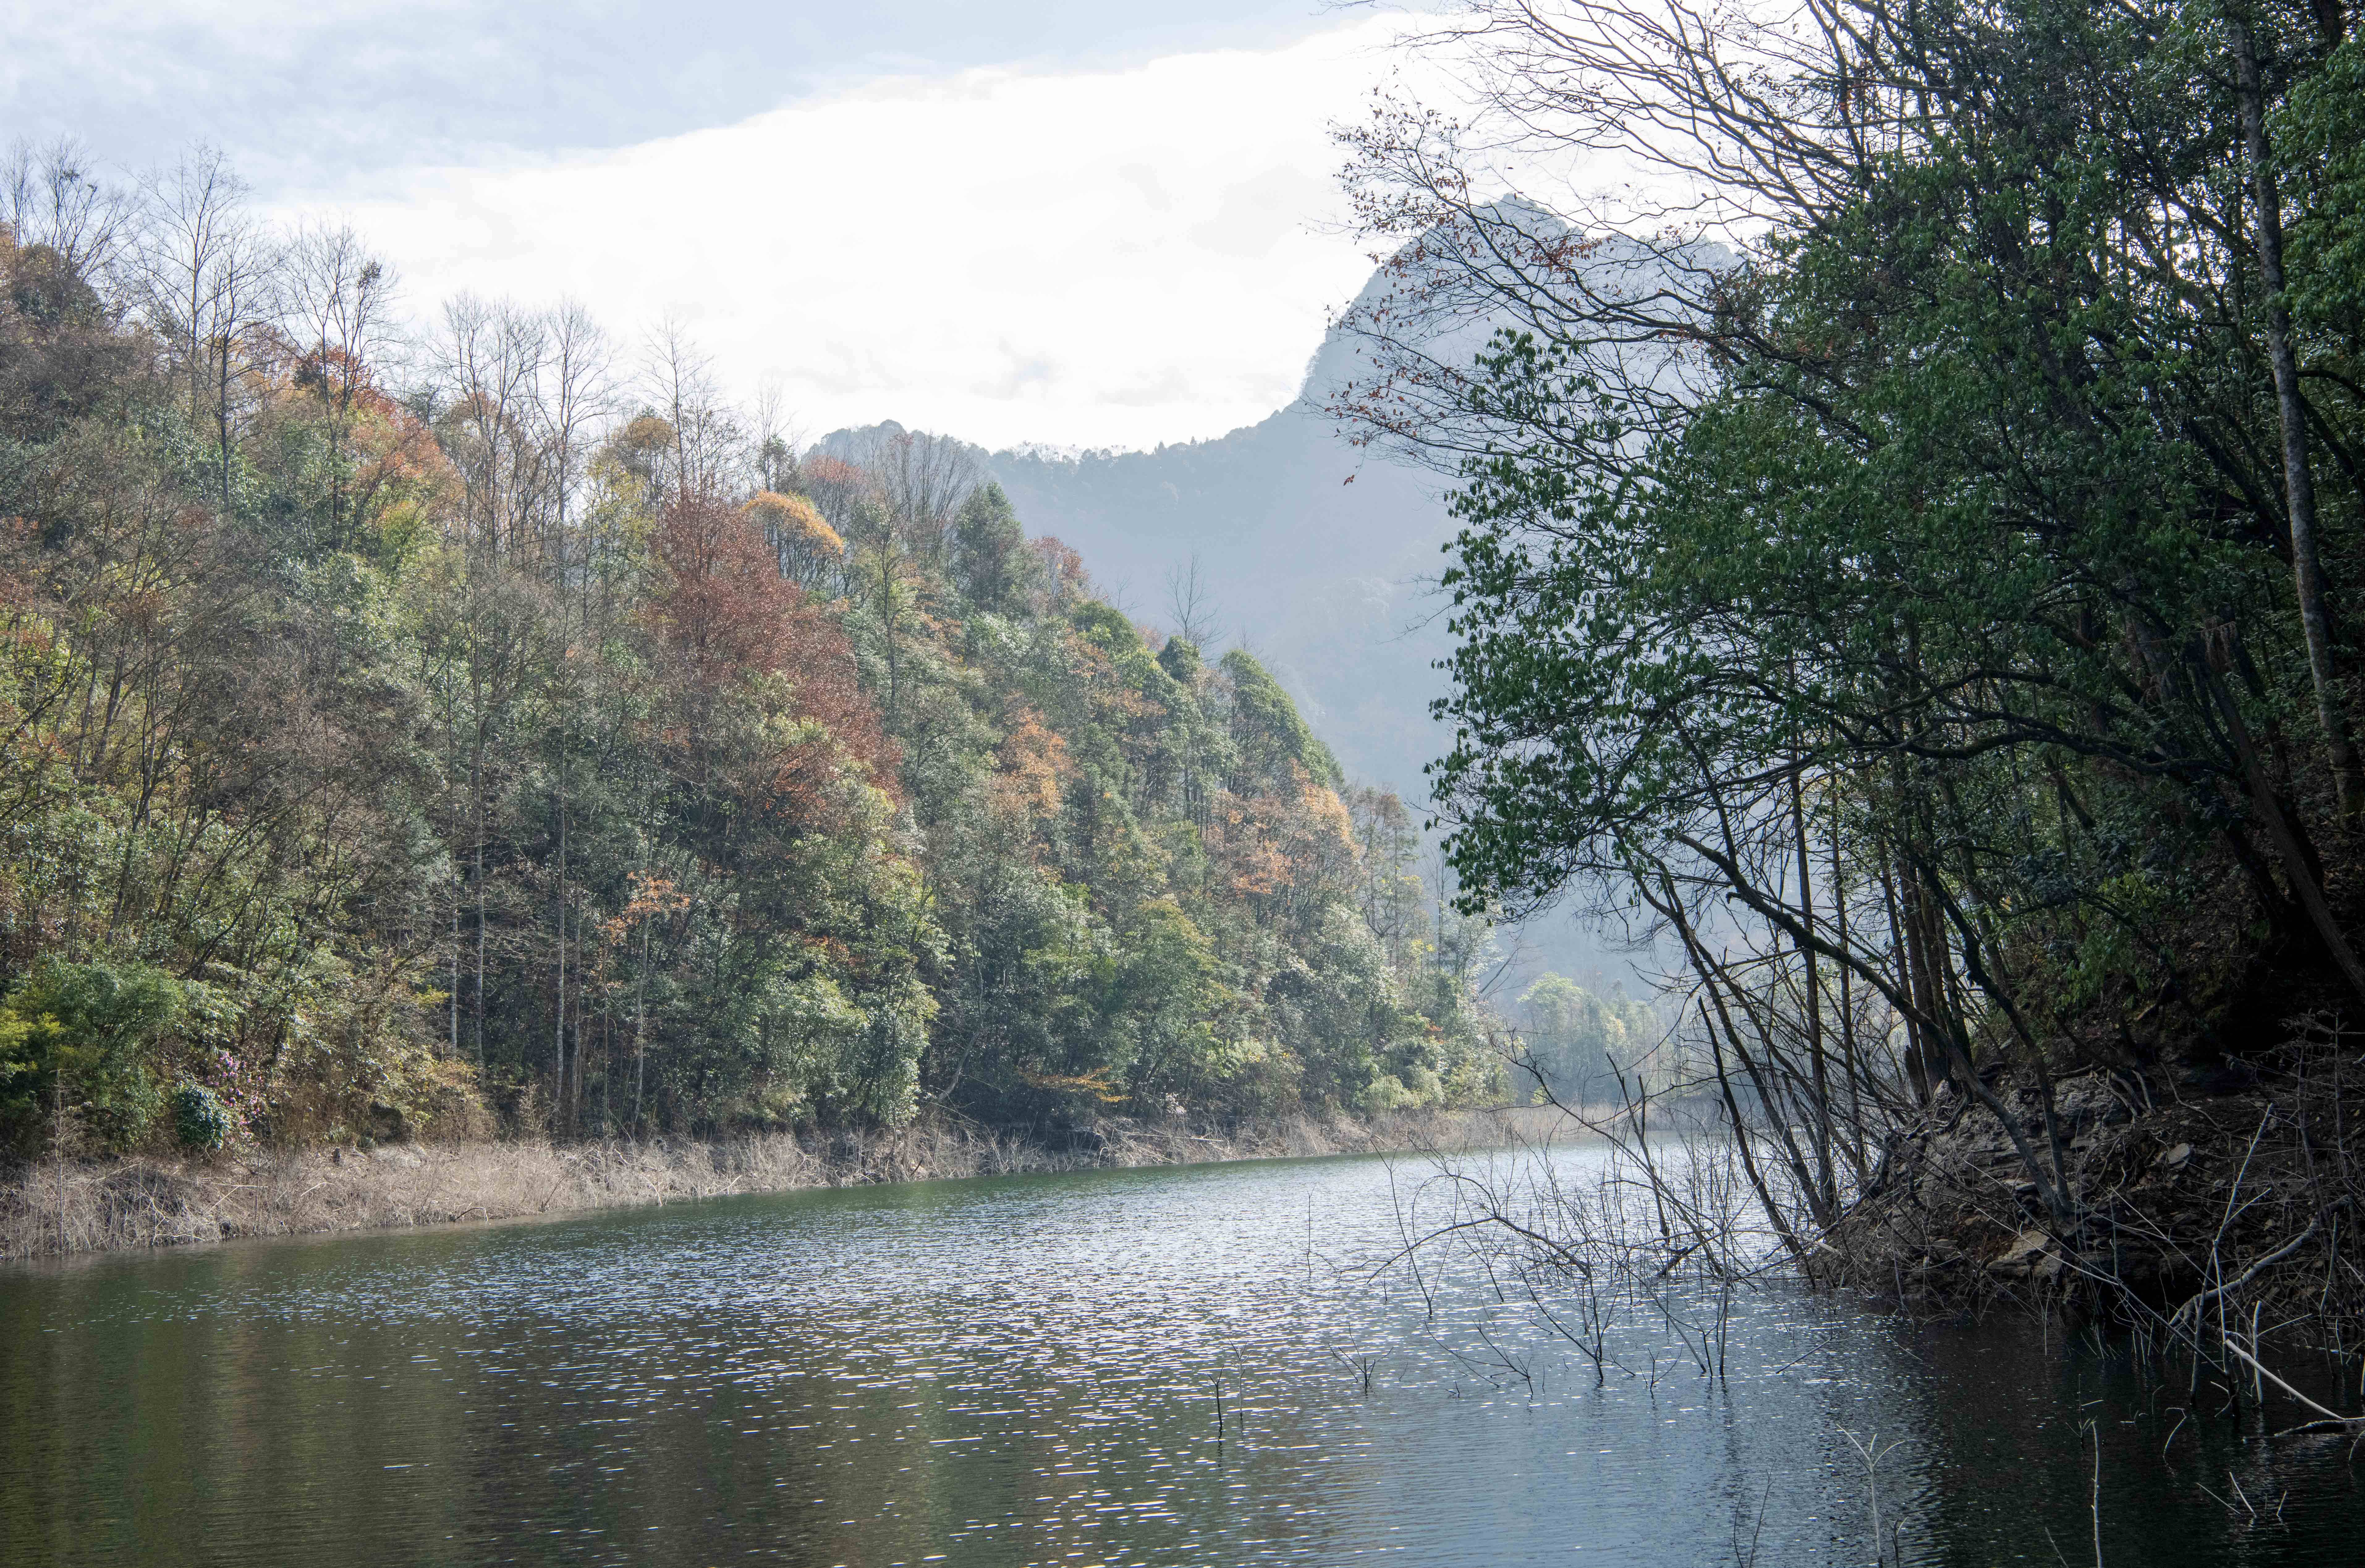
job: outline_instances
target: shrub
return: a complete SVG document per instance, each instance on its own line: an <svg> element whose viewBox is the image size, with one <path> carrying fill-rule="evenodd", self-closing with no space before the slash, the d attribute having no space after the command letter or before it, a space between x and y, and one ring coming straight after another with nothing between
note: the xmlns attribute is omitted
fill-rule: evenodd
<svg viewBox="0 0 2365 1568"><path fill-rule="evenodd" d="M42 959L5 1009L16 1020L28 1025L17 1047L28 1057L10 1074L9 1095L0 1103L16 1138L40 1135L43 1109L60 1087L84 1134L101 1151L118 1152L137 1144L163 1100L149 1064L152 1047L179 1014L183 999L180 984L159 969L135 960L73 964L50 956Z"/></svg>
<svg viewBox="0 0 2365 1568"><path fill-rule="evenodd" d="M174 1092L170 1102L175 1133L182 1146L190 1149L217 1150L222 1148L230 1137L232 1125L229 1112L215 1092L202 1084L185 1083Z"/></svg>

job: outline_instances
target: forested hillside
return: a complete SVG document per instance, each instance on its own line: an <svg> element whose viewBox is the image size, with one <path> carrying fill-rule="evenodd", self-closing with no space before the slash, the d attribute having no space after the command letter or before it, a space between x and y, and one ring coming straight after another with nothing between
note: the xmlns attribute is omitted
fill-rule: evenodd
<svg viewBox="0 0 2365 1568"><path fill-rule="evenodd" d="M897 1124L929 1107L1002 1127L1059 1129L1111 1111L1153 1117L1443 1103L1502 1092L1466 984L1472 944L1437 938L1404 807L1350 782L1259 661L1139 626L1096 594L1082 560L1026 522L949 445L904 436L851 461L803 454L718 396L679 333L619 345L579 311L455 299L424 323L398 319L391 274L348 232L271 233L244 211L231 172L201 153L120 192L60 153L18 158L0 217L0 1134L17 1153L521 1129L589 1134L818 1123Z"/></svg>
<svg viewBox="0 0 2365 1568"><path fill-rule="evenodd" d="M1425 765L1445 749L1446 733L1429 715L1429 702L1444 690L1435 665L1451 648L1432 590L1452 528L1433 475L1358 452L1342 442L1315 397L1306 397L1254 425L1213 440L1137 453L1087 454L1072 458L1003 451L986 459L997 479L1046 526L1085 549L1143 614L1170 615L1175 588L1195 569L1212 622L1249 642L1297 694L1358 775L1419 795Z"/></svg>
<svg viewBox="0 0 2365 1568"><path fill-rule="evenodd" d="M1428 794L1427 768L1451 746L1452 731L1431 710L1449 687L1441 671L1452 647L1449 599L1438 585L1455 525L1446 502L1453 465L1408 461L1400 443L1355 442L1331 408L1372 366L1365 328L1385 318L1407 345L1442 362L1469 364L1506 315L1485 297L1460 298L1446 312L1430 311L1424 286L1448 281L1428 273L1418 244L1376 269L1345 319L1327 331L1295 400L1261 420L1216 438L1134 452L964 451L1004 488L1029 521L1082 551L1113 602L1206 642L1247 645L1292 694L1352 776L1419 800ZM1589 924L1549 914L1504 931L1501 946L1514 990L1554 969L1646 992L1674 959ZM825 451L852 455L903 431L898 425L834 431L820 442ZM1566 234L1566 224L1529 204L1499 204L1524 233ZM1627 247L1616 260L1655 266L1655 256Z"/></svg>

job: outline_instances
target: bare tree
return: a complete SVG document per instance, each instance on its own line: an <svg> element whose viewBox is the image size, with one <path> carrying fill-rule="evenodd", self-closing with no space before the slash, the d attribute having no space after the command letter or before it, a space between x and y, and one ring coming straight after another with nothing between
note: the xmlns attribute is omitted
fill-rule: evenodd
<svg viewBox="0 0 2365 1568"><path fill-rule="evenodd" d="M465 528L469 545L495 556L519 554L532 536L536 513L547 498L550 480L540 434L540 385L550 349L548 325L542 317L505 302L491 303L465 293L445 303L439 331L429 347L439 435L465 487Z"/></svg>
<svg viewBox="0 0 2365 1568"><path fill-rule="evenodd" d="M913 554L929 566L942 566L953 517L980 482L980 470L973 449L952 437L891 429L874 441L860 461L876 477L892 525L904 535Z"/></svg>
<svg viewBox="0 0 2365 1568"><path fill-rule="evenodd" d="M545 315L544 374L537 381L537 425L544 453L550 498L546 550L559 597L561 641L569 641L574 632L588 634L591 612L590 539L587 531L577 602L580 619L571 633L566 607L573 553L570 545L569 504L612 398L612 353L604 332L579 303L568 300ZM567 879L570 775L573 767L574 713L582 692L563 672L552 694L559 713L557 901L555 1116L566 1111L568 1092L567 991L570 899ZM582 918L576 916L577 991L575 1014L575 1090L579 1096L582 1072Z"/></svg>
<svg viewBox="0 0 2365 1568"><path fill-rule="evenodd" d="M246 381L275 309L280 260L270 239L247 210L248 188L219 151L200 143L169 168L153 171L143 181L145 220L138 272L142 307L158 333L172 344L188 390L191 422L199 429L210 428L216 444L220 505L230 510L234 438L248 402Z"/></svg>
<svg viewBox="0 0 2365 1568"><path fill-rule="evenodd" d="M0 164L0 223L22 244L43 244L58 253L77 275L95 282L110 272L137 231L137 203L129 194L97 179L86 150L73 139L61 138L38 149L28 140L17 140Z"/></svg>
<svg viewBox="0 0 2365 1568"><path fill-rule="evenodd" d="M801 434L794 423L783 411L783 388L777 374L767 373L759 384L754 413L750 461L758 490L783 493L797 487Z"/></svg>
<svg viewBox="0 0 2365 1568"><path fill-rule="evenodd" d="M297 352L295 382L316 398L323 410L331 447L330 518L332 548L347 543L348 515L364 498L348 495L349 445L363 398L374 389L372 366L380 362L394 336L390 319L395 288L394 275L350 228L312 225L300 229L286 248L280 298L283 330Z"/></svg>
<svg viewBox="0 0 2365 1568"><path fill-rule="evenodd" d="M671 428L671 473L665 477L673 500L685 505L696 499L719 499L732 489L746 442L738 418L723 398L713 377L711 358L698 347L682 320L668 314L651 333L644 353L643 378L646 399Z"/></svg>
<svg viewBox="0 0 2365 1568"><path fill-rule="evenodd" d="M1201 557L1194 552L1187 562L1170 566L1166 574L1167 606L1176 634L1205 652L1222 634L1216 619L1216 606L1212 588L1203 572Z"/></svg>
<svg viewBox="0 0 2365 1568"><path fill-rule="evenodd" d="M538 380L537 426L548 453L554 559L562 581L575 564L569 543L572 504L602 427L613 411L615 395L613 346L604 330L579 302L564 299L544 316L544 373ZM588 593L590 561L588 538L583 560L584 591Z"/></svg>

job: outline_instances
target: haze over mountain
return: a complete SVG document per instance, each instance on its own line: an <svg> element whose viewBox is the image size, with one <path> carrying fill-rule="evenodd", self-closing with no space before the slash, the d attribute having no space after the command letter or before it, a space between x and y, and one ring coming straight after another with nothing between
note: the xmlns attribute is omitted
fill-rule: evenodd
<svg viewBox="0 0 2365 1568"><path fill-rule="evenodd" d="M1345 386L1370 379L1371 350L1352 327L1333 323L1310 358L1295 399L1261 420L1216 438L1143 450L1066 452L1035 446L970 453L1007 491L1030 532L1052 535L1079 551L1096 581L1141 623L1174 630L1171 578L1196 564L1224 644L1252 626L1251 649L1281 678L1353 777L1425 799L1424 768L1451 741L1429 706L1446 688L1436 664L1451 648L1438 581L1455 527L1446 510L1447 477L1373 447L1354 446L1327 409ZM1406 325L1420 309L1397 308L1408 289L1431 287L1405 272L1402 256L1374 271L1340 322L1386 318L1439 364L1468 365L1509 318L1466 295L1439 306L1440 325ZM1646 294L1668 263L1663 252L1608 234L1594 242L1586 265L1597 284ZM1514 199L1485 210L1542 241L1567 236L1567 226L1542 209ZM857 455L893 423L834 432L819 444L838 455Z"/></svg>
<svg viewBox="0 0 2365 1568"><path fill-rule="evenodd" d="M1031 533L1053 535L1080 552L1097 582L1139 622L1173 630L1172 579L1196 564L1220 646L1242 640L1279 676L1355 779L1390 786L1416 802L1427 794L1422 771L1449 738L1428 709L1445 686L1434 664L1450 647L1434 584L1453 532L1440 476L1350 443L1325 410L1326 399L1354 373L1362 349L1351 333L1333 325L1310 360L1296 398L1261 420L1216 438L1135 452L1062 453L1040 448L971 451L980 466L1003 486ZM888 426L833 432L820 445L850 455ZM1383 271L1364 287L1359 305L1388 286Z"/></svg>
<svg viewBox="0 0 2365 1568"><path fill-rule="evenodd" d="M1177 624L1172 579L1196 566L1219 647L1243 641L1283 684L1354 781L1394 788L1418 812L1429 796L1424 768L1450 745L1450 730L1429 711L1448 685L1437 664L1452 648L1439 579L1456 526L1446 508L1446 477L1376 449L1352 445L1325 408L1334 392L1362 370L1366 348L1352 330L1333 325L1310 360L1297 397L1265 419L1216 438L1133 452L1065 453L1041 447L970 451L977 465L1004 488L1029 533L1053 536L1078 551L1099 586L1137 621L1170 633ZM1563 915L1531 921L1511 944L1526 949L1506 980L1516 988L1541 967L1646 991L1629 956ZM1496 328L1491 319L1466 319L1427 341L1429 352L1467 364ZM897 424L834 431L817 444L836 455L857 456ZM1358 309L1398 286L1382 266L1357 297Z"/></svg>
<svg viewBox="0 0 2365 1568"><path fill-rule="evenodd" d="M1228 644L1244 625L1260 629L1245 639L1290 689L1351 775L1419 798L1424 764L1440 753L1447 736L1427 709L1444 686L1433 664L1449 647L1432 588L1452 528L1434 476L1349 447L1312 400L1303 397L1261 421L1217 439L1149 452L1060 458L1023 452L994 453L987 464L1030 526L1078 548L1100 579L1138 620L1167 629L1175 625L1170 578L1195 564L1214 599L1213 622Z"/></svg>

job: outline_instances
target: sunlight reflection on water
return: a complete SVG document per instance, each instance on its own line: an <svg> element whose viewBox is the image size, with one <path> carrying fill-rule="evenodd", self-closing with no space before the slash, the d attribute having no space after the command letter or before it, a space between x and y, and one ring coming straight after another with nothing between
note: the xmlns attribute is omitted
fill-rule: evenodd
<svg viewBox="0 0 2365 1568"><path fill-rule="evenodd" d="M2174 1402L2089 1350L2049 1349L2023 1326L1915 1329L1830 1298L1775 1288L1738 1304L1725 1379L1705 1378L1662 1327L1631 1317L1606 1377L1472 1279L1448 1284L1436 1315L1367 1265L1396 1244L1396 1193L1420 1164L1351 1159L918 1184L739 1199L543 1224L231 1247L0 1274L7 1350L0 1361L0 1560L10 1563L713 1562L731 1557L815 1563L1316 1563L1388 1555L1431 1565L1608 1558L1645 1564L1871 1561L1865 1473L1843 1432L1900 1445L1880 1466L1881 1504L1916 1563L2030 1561L2090 1561L2084 1422L2103 1433L2106 1538L2130 1563L2339 1562L2365 1512L2337 1448L2260 1453L2222 1422L2187 1430L2174 1472L2158 1459ZM2239 1528L2193 1484L2232 1466L2249 1486L2293 1490L2281 1528Z"/></svg>

